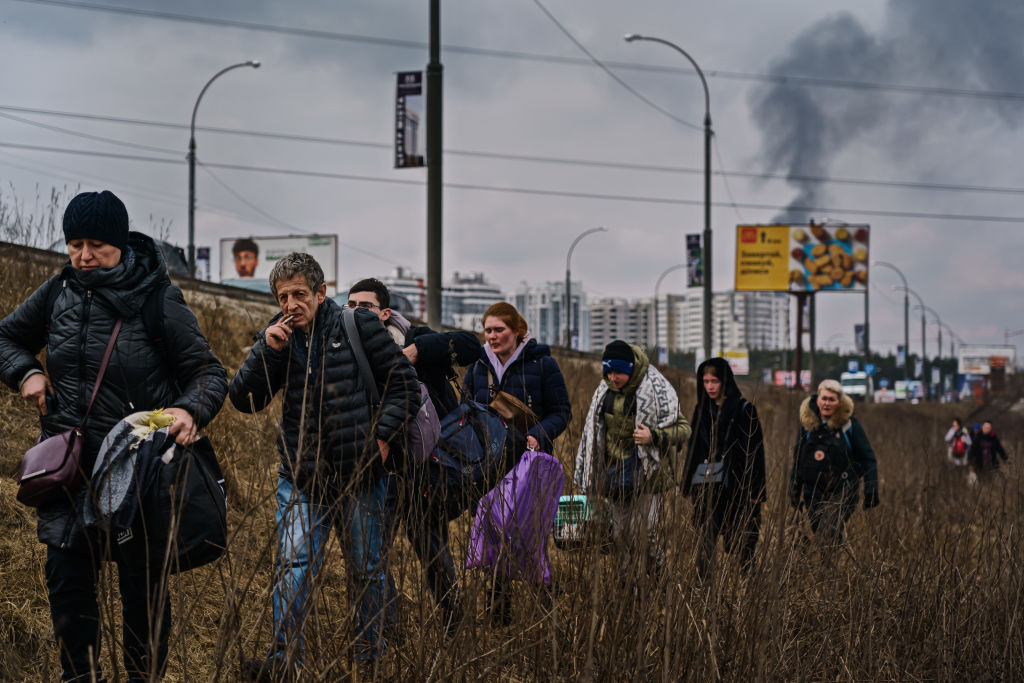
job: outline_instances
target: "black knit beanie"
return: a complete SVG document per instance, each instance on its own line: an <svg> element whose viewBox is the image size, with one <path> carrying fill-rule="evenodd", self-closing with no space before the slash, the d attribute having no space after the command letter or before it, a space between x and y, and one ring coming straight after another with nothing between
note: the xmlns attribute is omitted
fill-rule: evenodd
<svg viewBox="0 0 1024 683"><path fill-rule="evenodd" d="M631 375L633 370L635 360L635 356L633 351L629 344L621 340L616 340L606 345L602 358L602 366L603 374L606 375L611 371L621 372Z"/></svg>
<svg viewBox="0 0 1024 683"><path fill-rule="evenodd" d="M125 206L119 198L109 191L105 190L101 192L90 192L82 193L73 198L66 208L63 218L63 229L66 243L76 239L90 239L102 241L123 250L127 247L129 231L129 220Z"/></svg>

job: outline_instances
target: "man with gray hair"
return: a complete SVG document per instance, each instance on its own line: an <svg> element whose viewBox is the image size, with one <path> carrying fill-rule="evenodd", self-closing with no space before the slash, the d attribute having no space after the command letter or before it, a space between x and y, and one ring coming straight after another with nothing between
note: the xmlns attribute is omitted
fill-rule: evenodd
<svg viewBox="0 0 1024 683"><path fill-rule="evenodd" d="M323 270L309 254L291 253L277 261L269 277L271 290L282 309L256 337L252 350L230 384L230 401L242 412L257 412L268 406L279 389L284 390L278 445L277 519L278 553L273 601L273 641L266 657L247 660L243 673L249 680L274 681L296 677L304 654L303 624L312 600L310 588L323 561L331 526L335 528L347 560L350 588L356 602L355 649L361 664L373 666L385 649L383 630L386 604L387 473L383 465L419 406L419 391L413 367L376 316L369 310L354 310L356 328L380 395L379 405L372 404L344 325L343 311L326 293Z"/></svg>

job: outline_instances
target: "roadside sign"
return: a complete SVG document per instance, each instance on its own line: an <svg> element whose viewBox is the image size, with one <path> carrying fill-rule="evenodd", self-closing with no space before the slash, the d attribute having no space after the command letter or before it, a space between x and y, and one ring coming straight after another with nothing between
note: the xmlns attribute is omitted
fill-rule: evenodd
<svg viewBox="0 0 1024 683"><path fill-rule="evenodd" d="M869 227L865 225L738 225L736 236L735 288L739 291L779 291L802 292L833 291L865 291L868 278L869 248Z"/></svg>
<svg viewBox="0 0 1024 683"><path fill-rule="evenodd" d="M848 360L847 367L848 372L853 373L858 372L859 368L859 362L856 360Z"/></svg>
<svg viewBox="0 0 1024 683"><path fill-rule="evenodd" d="M872 376L874 375L876 369L875 364L871 363L865 363L864 367L864 371L867 375Z"/></svg>

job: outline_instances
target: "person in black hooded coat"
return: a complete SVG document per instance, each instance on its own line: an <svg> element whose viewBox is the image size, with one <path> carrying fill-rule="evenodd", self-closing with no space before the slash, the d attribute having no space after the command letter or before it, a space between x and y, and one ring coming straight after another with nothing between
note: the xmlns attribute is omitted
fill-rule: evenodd
<svg viewBox="0 0 1024 683"><path fill-rule="evenodd" d="M130 231L126 207L112 192L85 192L72 199L64 213L63 226L70 259L61 270L0 323L0 379L39 409L43 439L80 425L116 320L124 320L84 431L81 469L90 473L104 436L127 414L161 407L176 418L170 429L179 445L191 443L220 410L228 387L224 368L215 357L180 289L170 283L161 251L149 236ZM59 499L38 508L37 537L47 547L46 576L54 634L59 646L64 680L99 678L100 619L95 588L101 560L108 558L110 540L103 533L82 527L82 513L90 488L88 483L72 498ZM171 612L166 580L158 571L142 577L122 564L118 572L123 610L123 654L130 681L161 675L166 657ZM160 349L147 329L142 311L151 296L162 296L164 338ZM35 356L45 347L47 352L46 372ZM50 294L53 287L61 288L54 298Z"/></svg>
<svg viewBox="0 0 1024 683"><path fill-rule="evenodd" d="M697 401L692 420L693 433L683 475L682 494L693 499L695 524L700 531L701 539L697 561L698 574L703 581L711 574L718 535L722 535L727 552L739 552L742 569L748 569L752 561L759 535L761 505L766 500L765 461L762 430L755 406L743 398L728 362L721 358L712 358L701 364L697 372ZM721 476L701 475L708 467L721 469Z"/></svg>

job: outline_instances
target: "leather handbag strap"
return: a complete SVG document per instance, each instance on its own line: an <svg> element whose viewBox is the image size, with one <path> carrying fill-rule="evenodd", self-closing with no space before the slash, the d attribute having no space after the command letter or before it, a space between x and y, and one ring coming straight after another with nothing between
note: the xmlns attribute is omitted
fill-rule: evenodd
<svg viewBox="0 0 1024 683"><path fill-rule="evenodd" d="M96 378L91 396L84 415L79 427L79 431L83 430L100 387L111 356L115 342L120 330L123 321L120 317L115 323L111 336L107 344L103 358Z"/></svg>
<svg viewBox="0 0 1024 683"><path fill-rule="evenodd" d="M376 407L380 402L380 395L361 341L355 319L355 310L346 308L343 312L343 322L360 374L373 403Z"/></svg>

